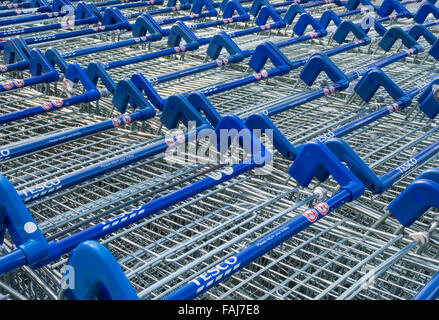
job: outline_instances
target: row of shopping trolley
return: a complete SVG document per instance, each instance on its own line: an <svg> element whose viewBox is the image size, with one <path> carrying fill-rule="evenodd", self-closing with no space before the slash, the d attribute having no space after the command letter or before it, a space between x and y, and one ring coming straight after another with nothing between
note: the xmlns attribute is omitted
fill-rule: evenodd
<svg viewBox="0 0 439 320"><path fill-rule="evenodd" d="M225 0L161 1L112 0L89 2L61 0L35 0L3 3L0 7L0 53L5 63L0 66L0 188L1 222L0 291L2 299L424 299L435 299L438 295L439 248L437 207L439 134L435 119L439 112L439 77L435 63L439 58L439 10L434 1L399 0L335 0L309 1Z"/></svg>

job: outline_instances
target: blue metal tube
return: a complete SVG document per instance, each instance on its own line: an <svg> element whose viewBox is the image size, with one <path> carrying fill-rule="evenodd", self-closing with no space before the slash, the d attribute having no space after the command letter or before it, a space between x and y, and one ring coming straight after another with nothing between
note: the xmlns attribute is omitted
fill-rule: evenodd
<svg viewBox="0 0 439 320"><path fill-rule="evenodd" d="M19 145L3 150L6 157L0 155L0 162L27 154L33 152L51 147L88 136L106 131L115 128L134 123L138 121L144 121L155 116L155 112L150 111L154 109L142 109L135 112L97 123L64 132L39 139L34 140L28 143Z"/></svg>
<svg viewBox="0 0 439 320"><path fill-rule="evenodd" d="M86 93L64 99L49 101L41 105L21 110L2 115L0 117L0 124L8 123L14 121L18 120L32 116L56 110L84 102L90 102L89 97Z"/></svg>

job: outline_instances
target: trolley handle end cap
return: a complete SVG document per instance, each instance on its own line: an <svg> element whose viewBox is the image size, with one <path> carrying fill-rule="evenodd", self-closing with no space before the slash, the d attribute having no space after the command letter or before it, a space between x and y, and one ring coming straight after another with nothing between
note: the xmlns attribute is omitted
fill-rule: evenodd
<svg viewBox="0 0 439 320"><path fill-rule="evenodd" d="M189 50L194 50L198 49L199 45L199 41L197 37L188 26L186 26L182 21L178 21L171 27L167 43L169 47L175 47L180 46L182 38L186 43L185 47Z"/></svg>
<svg viewBox="0 0 439 320"><path fill-rule="evenodd" d="M361 4L365 6L370 6L374 7L374 5L368 0L348 0L344 5L346 9L350 11L353 10L357 9L360 4Z"/></svg>
<svg viewBox="0 0 439 320"><path fill-rule="evenodd" d="M247 152L252 155L256 165L261 166L271 161L271 153L269 153L256 135L254 135L250 128L236 115L227 115L222 117L215 129L217 145L217 150L223 155L229 148L234 139L239 138L239 145ZM222 130L227 130L228 134L223 136Z"/></svg>
<svg viewBox="0 0 439 320"><path fill-rule="evenodd" d="M381 5L377 10L377 14L381 17L385 17L390 15L393 11L397 12L397 14L402 14L406 16L411 16L410 12L397 0L384 0Z"/></svg>
<svg viewBox="0 0 439 320"><path fill-rule="evenodd" d="M105 299L124 300L138 300L138 296L134 290L114 257L107 248L98 242L89 240L80 244L70 253L64 277L70 280L74 279L75 286L68 286L64 293L68 299L77 300ZM74 274L74 278L70 273L73 269Z"/></svg>
<svg viewBox="0 0 439 320"><path fill-rule="evenodd" d="M348 82L348 78L328 56L324 53L315 53L309 58L300 73L300 77L309 87L313 84L321 72L325 72L328 77L334 82Z"/></svg>
<svg viewBox="0 0 439 320"><path fill-rule="evenodd" d="M348 34L351 33L359 40L369 39L367 35L363 29L358 25L352 22L353 21L346 20L341 23L336 30L333 35L333 39L338 43L341 44L345 41Z"/></svg>
<svg viewBox="0 0 439 320"><path fill-rule="evenodd" d="M309 13L302 13L293 28L293 32L299 36L302 36L306 30L308 26L311 26L314 30L315 32L319 32L323 34L324 35L328 34L327 33L326 29L322 26L318 20L313 18Z"/></svg>
<svg viewBox="0 0 439 320"><path fill-rule="evenodd" d="M249 13L254 17L256 17L258 14L261 8L264 6L270 5L268 1L264 0L254 0L251 5L250 10L249 8Z"/></svg>
<svg viewBox="0 0 439 320"><path fill-rule="evenodd" d="M204 7L206 11L211 13L215 15L215 17L218 13L212 4L209 0L195 0L192 7L192 11L194 14L198 14L202 13L203 9Z"/></svg>
<svg viewBox="0 0 439 320"><path fill-rule="evenodd" d="M144 112L142 120L146 120L155 116L155 109L143 95L141 91L137 88L131 80L126 79L122 79L117 83L113 97L112 102L115 107L121 114L125 113L128 105L131 105L134 110L138 108L150 112Z"/></svg>
<svg viewBox="0 0 439 320"><path fill-rule="evenodd" d="M210 125L197 109L190 103L186 97L180 94L170 95L166 100L166 103L162 111L162 114L160 119L162 123L165 127L169 129L176 129L180 121L182 123L189 129L189 122L195 122L197 127L204 125Z"/></svg>
<svg viewBox="0 0 439 320"><path fill-rule="evenodd" d="M409 227L417 220L431 207L439 208L439 184L431 180L423 179L416 179L400 194L389 204L388 208L392 215L405 227Z"/></svg>
<svg viewBox="0 0 439 320"><path fill-rule="evenodd" d="M439 92L438 88L434 88L439 85L439 79L435 79L437 80L432 81L428 86L417 99L420 105L419 107L421 111L431 119L434 119L439 113Z"/></svg>
<svg viewBox="0 0 439 320"><path fill-rule="evenodd" d="M431 46L435 43L437 39L435 35L427 28L423 25L418 24L414 26L409 29L408 34L412 37L417 41L422 35Z"/></svg>
<svg viewBox="0 0 439 320"><path fill-rule="evenodd" d="M31 265L46 257L49 253L49 246L46 240L18 194L10 182L4 176L0 175L0 228L2 237L1 242L2 242L7 229L15 246L21 250L23 254L19 254L19 256L25 256L25 264ZM20 257L18 260L23 261ZM18 267L15 263L14 267Z"/></svg>
<svg viewBox="0 0 439 320"><path fill-rule="evenodd" d="M3 59L6 64L11 64L22 61L30 62L31 51L24 39L20 36L11 39L7 39L4 43L4 54Z"/></svg>
<svg viewBox="0 0 439 320"><path fill-rule="evenodd" d="M403 45L409 49L415 47L422 52L422 48L415 39L400 27L394 26L387 30L378 44L381 48L387 52L392 48L397 39L401 39Z"/></svg>
<svg viewBox="0 0 439 320"><path fill-rule="evenodd" d="M361 182L334 154L331 150L322 143L318 141L311 141L301 146L300 150L297 155L296 159L290 167L288 172L302 187L308 187L308 186L319 171L323 170L327 170L332 177L339 183L341 187L349 192L351 196L350 202L364 193L365 187Z"/></svg>
<svg viewBox="0 0 439 320"><path fill-rule="evenodd" d="M206 53L210 58L214 60L218 58L223 47L229 54L239 61L243 59L244 55L242 51L239 47L226 32L222 31L212 37L207 48Z"/></svg>
<svg viewBox="0 0 439 320"><path fill-rule="evenodd" d="M245 122L248 128L253 131L256 130L260 130L261 133L266 133L267 135L267 130L271 130L272 136L272 140L273 146L287 159L293 161L297 155L297 151L294 147L288 140L273 123L266 115L261 113L257 113L250 116Z"/></svg>
<svg viewBox="0 0 439 320"><path fill-rule="evenodd" d="M275 22L273 23L279 24L279 27L284 27L286 26L286 22L276 13L276 11L273 6L269 5L264 5L259 11L259 12L255 20L255 24L259 26L262 26L267 24L270 17L273 21Z"/></svg>
<svg viewBox="0 0 439 320"><path fill-rule="evenodd" d="M132 29L132 33L133 37L142 37L147 35L148 33L153 37L154 41L157 41L162 39L164 33L163 30L157 22L152 18L150 14L146 13L144 13L144 14L136 19L136 21Z"/></svg>
<svg viewBox="0 0 439 320"><path fill-rule="evenodd" d="M379 68L372 68L359 80L354 89L357 94L365 101L369 101L380 87L383 87L390 95L394 100L400 100L404 98L409 99L402 89Z"/></svg>
<svg viewBox="0 0 439 320"><path fill-rule="evenodd" d="M249 66L256 72L260 72L265 65L269 58L275 68L282 69L282 72L285 73L289 72L291 69L290 61L279 49L276 45L269 41L264 43L257 46L254 51L248 63Z"/></svg>
<svg viewBox="0 0 439 320"><path fill-rule="evenodd" d="M240 3L239 0L229 0L226 4L223 10L223 13L222 17L226 19L231 18L232 18L235 13L236 12L240 17L244 17L246 21L247 20L251 19L249 15Z"/></svg>
<svg viewBox="0 0 439 320"><path fill-rule="evenodd" d="M433 15L435 19L439 19L439 10L434 4L429 1L424 1L420 6L416 12L413 17L413 20L419 24L424 23L428 15L431 14Z"/></svg>
<svg viewBox="0 0 439 320"><path fill-rule="evenodd" d="M322 27L326 29L329 25L331 21L338 27L342 22L343 20L333 11L329 9L327 10L325 10L319 20L320 25L322 25Z"/></svg>

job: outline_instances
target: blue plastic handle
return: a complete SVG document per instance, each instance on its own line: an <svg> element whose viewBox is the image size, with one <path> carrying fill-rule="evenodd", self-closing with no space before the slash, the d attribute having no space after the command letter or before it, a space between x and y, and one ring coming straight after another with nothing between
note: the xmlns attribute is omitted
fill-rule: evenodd
<svg viewBox="0 0 439 320"><path fill-rule="evenodd" d="M423 25L418 24L412 27L411 27L408 33L411 37L417 41L422 35L426 41L431 45L433 45L437 39L435 35L428 29Z"/></svg>
<svg viewBox="0 0 439 320"><path fill-rule="evenodd" d="M289 59L271 42L265 42L265 43L258 45L255 49L248 63L249 66L256 72L260 72L265 65L268 59L269 59L276 68L280 68L285 74L291 70L290 63Z"/></svg>
<svg viewBox="0 0 439 320"><path fill-rule="evenodd" d="M68 65L65 75L65 79L69 80L76 84L79 82L81 83L86 92L82 94L86 96L88 102L95 101L100 98L100 93L95 86L92 81L80 66L76 63L72 63ZM85 102L84 100L80 102Z"/></svg>
<svg viewBox="0 0 439 320"><path fill-rule="evenodd" d="M138 300L138 296L134 290L114 257L107 248L98 242L89 240L78 245L70 254L67 263L72 269L74 273L74 285L69 284L69 288L64 291L66 298L72 300ZM65 277L70 271L66 267Z"/></svg>
<svg viewBox="0 0 439 320"><path fill-rule="evenodd" d="M260 113L252 115L245 120L245 123L249 129L253 131L258 130L262 133L266 132L267 130L271 130L272 134L273 142L272 140L273 145L286 159L290 160L294 160L297 154L296 150L287 139L272 122L266 115Z"/></svg>
<svg viewBox="0 0 439 320"><path fill-rule="evenodd" d="M252 16L256 17L258 14L260 9L264 6L271 6L269 2L265 0L254 0L253 2L252 0L251 8L250 6L249 12Z"/></svg>
<svg viewBox="0 0 439 320"><path fill-rule="evenodd" d="M345 85L348 85L348 78L338 67L326 54L322 53L314 53L308 60L305 65L302 69L300 74L300 78L309 86L311 86L321 72L325 72L330 79L334 82L341 82Z"/></svg>
<svg viewBox="0 0 439 320"><path fill-rule="evenodd" d="M243 59L244 57L242 50L239 47L226 32L221 31L212 37L207 48L206 53L210 58L214 60L218 58L220 53L223 48L228 52L230 56L234 56L238 59Z"/></svg>
<svg viewBox="0 0 439 320"><path fill-rule="evenodd" d="M116 88L116 84L115 83L107 72L102 64L98 62L92 62L87 66L86 73L88 77L94 85L95 86L97 85L99 80L101 80L101 81L106 88L108 90L112 93L114 93Z"/></svg>
<svg viewBox="0 0 439 320"><path fill-rule="evenodd" d="M30 57L30 50L24 40L20 36L15 38L6 40L4 48L4 54L3 58L6 64L11 64L22 61L29 61Z"/></svg>
<svg viewBox="0 0 439 320"><path fill-rule="evenodd" d="M305 14L301 14L297 22L296 23L293 28L293 32L299 36L303 35L303 34L308 26L311 26L316 32L320 32L326 35L326 29L320 24L318 20L314 19L309 13L303 13Z"/></svg>
<svg viewBox="0 0 439 320"><path fill-rule="evenodd" d="M434 119L439 113L439 92L437 92L433 91L433 86L435 85L439 85L439 79L436 80L431 82L429 85L422 93L418 98L418 101L420 105L420 110L426 114L429 118Z"/></svg>
<svg viewBox="0 0 439 320"><path fill-rule="evenodd" d="M433 15L435 19L439 19L439 10L435 5L428 1L424 1L421 5L416 12L413 18L414 21L420 24L420 23L424 23L424 22L429 14Z"/></svg>
<svg viewBox="0 0 439 320"><path fill-rule="evenodd" d="M351 200L356 198L363 194L365 188L361 182L325 145L318 141L311 141L301 146L301 147L294 162L290 167L288 172L300 185L307 187L315 176L317 172L322 170L322 167L329 172L336 181L340 184L341 188L347 190L351 196Z"/></svg>
<svg viewBox="0 0 439 320"><path fill-rule="evenodd" d="M114 93L113 97L112 102L116 109L122 114L126 112L128 104L134 109L138 108L151 110L151 118L155 116L155 109L132 82L131 80L125 79L121 79L117 84Z"/></svg>
<svg viewBox="0 0 439 320"><path fill-rule="evenodd" d="M409 99L401 88L388 77L381 69L377 68L373 68L366 73L360 80L357 84L354 89L357 94L365 101L369 101L379 88L382 87L387 91L394 100L400 100L405 97Z"/></svg>
<svg viewBox="0 0 439 320"><path fill-rule="evenodd" d="M280 27L282 27L286 26L286 24L282 18L277 14L275 9L270 5L271 6L263 6L259 12L255 20L255 24L259 26L266 25L267 23L269 18L271 18L275 24L276 23L281 24Z"/></svg>
<svg viewBox="0 0 439 320"><path fill-rule="evenodd" d="M192 121L196 123L196 127L199 127L203 125L210 125L206 120L201 114L184 96L180 94L175 94L177 95L172 95L166 99L166 103L163 109L162 114L160 119L162 124L168 129L172 129L177 127L179 122L183 123L187 127L189 127L189 121Z"/></svg>
<svg viewBox="0 0 439 320"><path fill-rule="evenodd" d="M348 34L351 33L358 39L361 40L368 38L366 34L362 28L358 25L354 23L351 21L343 21L338 27L335 32L333 36L333 38L336 42L340 44L344 42L345 41Z"/></svg>
<svg viewBox="0 0 439 320"><path fill-rule="evenodd" d="M180 46L182 38L186 43L186 47L189 49L195 50L199 47L199 43L198 39L191 29L186 26L183 22L178 21L171 27L167 42L169 47L175 47Z"/></svg>
<svg viewBox="0 0 439 320"><path fill-rule="evenodd" d="M163 36L163 30L151 16L150 14L146 13L143 14L143 15L137 18L132 30L132 33L133 37L140 37L145 36L149 33L150 35L154 37L155 40L160 40Z"/></svg>
<svg viewBox="0 0 439 320"><path fill-rule="evenodd" d="M215 8L209 0L195 0L192 6L192 12L196 14L198 14L202 13L204 7L206 10L207 11L213 13L215 16L219 14L218 13Z"/></svg>
<svg viewBox="0 0 439 320"><path fill-rule="evenodd" d="M164 107L165 106L165 102L159 95L148 80L144 77L142 73L137 72L131 76L131 80L136 86L140 90L145 93L148 99L155 107L161 111Z"/></svg>
<svg viewBox="0 0 439 320"><path fill-rule="evenodd" d="M283 18L285 22L289 25L292 23L297 15L298 14L300 15L306 13L306 12L300 4L296 3L295 3L288 8Z"/></svg>
<svg viewBox="0 0 439 320"><path fill-rule="evenodd" d="M384 17L388 16L394 11L395 11L399 14L403 14L408 17L411 16L411 15L405 7L397 0L384 0L380 7L378 8L376 12L380 17Z"/></svg>
<svg viewBox="0 0 439 320"><path fill-rule="evenodd" d="M337 26L339 26L342 22L343 21L336 13L329 9L325 11L324 11L322 15L319 20L320 25L324 28L326 29L329 25L331 21L332 22Z"/></svg>
<svg viewBox="0 0 439 320"><path fill-rule="evenodd" d="M48 255L49 251L49 246L43 235L34 220L31 216L18 194L12 185L4 176L0 175L0 243L2 243L7 230L15 246L21 250L26 259L26 264L32 265ZM2 268L8 267L2 262Z"/></svg>
<svg viewBox="0 0 439 320"><path fill-rule="evenodd" d="M326 141L325 145L341 162L345 163L354 175L371 191L375 193L382 193L385 189L381 180L366 164L355 152L346 142L338 138L333 138ZM329 175L330 174L324 171L320 171L318 177L320 181L324 182Z"/></svg>
<svg viewBox="0 0 439 320"><path fill-rule="evenodd" d="M62 73L65 73L67 69L68 65L68 64L58 51L56 48L48 48L45 53L45 55L47 59L51 65L56 66L60 69Z"/></svg>
<svg viewBox="0 0 439 320"><path fill-rule="evenodd" d="M250 17L238 0L229 0L223 10L223 14L222 17L225 18L232 18L235 13L236 12L238 16L241 16L247 18L245 19L250 19Z"/></svg>
<svg viewBox="0 0 439 320"><path fill-rule="evenodd" d="M418 44L416 40L400 27L395 26L388 29L378 44L381 48L387 52L392 48L397 39L401 39L403 45L409 48L417 47L421 51L424 49Z"/></svg>
<svg viewBox="0 0 439 320"><path fill-rule="evenodd" d="M439 208L439 186L438 181L420 178L418 177L399 195L389 204L388 209L397 220L405 227L409 227L417 220L431 207Z"/></svg>
<svg viewBox="0 0 439 320"><path fill-rule="evenodd" d="M93 11L85 2L81 1L77 4L76 8L75 17L75 22L77 22L77 21L89 18L96 18L96 22L100 21L98 17Z"/></svg>
<svg viewBox="0 0 439 320"><path fill-rule="evenodd" d="M350 11L353 10L357 9L360 4L364 5L365 6L371 6L375 8L375 6L368 0L348 0L344 5L346 9Z"/></svg>

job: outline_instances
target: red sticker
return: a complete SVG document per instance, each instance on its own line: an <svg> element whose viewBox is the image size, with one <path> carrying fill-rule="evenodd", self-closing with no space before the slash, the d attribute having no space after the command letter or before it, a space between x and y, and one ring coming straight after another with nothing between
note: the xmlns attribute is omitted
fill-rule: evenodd
<svg viewBox="0 0 439 320"><path fill-rule="evenodd" d="M180 47L174 47L175 52L179 52L180 51Z"/></svg>
<svg viewBox="0 0 439 320"><path fill-rule="evenodd" d="M53 105L49 102L45 102L47 103L44 103L40 106L45 110L50 110L52 106Z"/></svg>
<svg viewBox="0 0 439 320"><path fill-rule="evenodd" d="M324 203L320 203L314 206L315 209L323 215L327 214L329 211L329 206L328 204L323 202Z"/></svg>
<svg viewBox="0 0 439 320"><path fill-rule="evenodd" d="M1 67L0 65L0 71L2 72L6 72L8 70L6 65L2 65Z"/></svg>
<svg viewBox="0 0 439 320"><path fill-rule="evenodd" d="M24 85L24 81L22 80L15 80L14 83L17 87L22 87Z"/></svg>
<svg viewBox="0 0 439 320"><path fill-rule="evenodd" d="M129 115L125 115L122 117L124 124L128 124L131 123L131 117Z"/></svg>
<svg viewBox="0 0 439 320"><path fill-rule="evenodd" d="M220 60L218 60L216 61L218 66L222 66L222 63L224 63Z"/></svg>
<svg viewBox="0 0 439 320"><path fill-rule="evenodd" d="M55 100L53 101L52 102L55 107L61 107L63 104L63 100Z"/></svg>
<svg viewBox="0 0 439 320"><path fill-rule="evenodd" d="M8 83L4 83L2 84L5 89L5 90L9 90L13 88L13 82L6 82Z"/></svg>
<svg viewBox="0 0 439 320"><path fill-rule="evenodd" d="M268 77L268 73L265 69L261 74L264 78L267 78Z"/></svg>
<svg viewBox="0 0 439 320"><path fill-rule="evenodd" d="M223 62L225 65L229 63L229 61L226 57L225 59L224 57Z"/></svg>
<svg viewBox="0 0 439 320"><path fill-rule="evenodd" d="M258 80L262 79L261 78L261 74L257 73L253 75L255 76L254 77Z"/></svg>
<svg viewBox="0 0 439 320"><path fill-rule="evenodd" d="M114 118L112 121L114 127L119 127L121 124L121 120L118 118Z"/></svg>
<svg viewBox="0 0 439 320"><path fill-rule="evenodd" d="M177 141L180 143L184 143L185 141L185 137L182 133L181 135L176 136Z"/></svg>
<svg viewBox="0 0 439 320"><path fill-rule="evenodd" d="M303 213L303 217L304 215L306 219L307 218L310 222L313 222L317 220L318 215L317 211L313 209L310 209L306 211Z"/></svg>
<svg viewBox="0 0 439 320"><path fill-rule="evenodd" d="M173 138L168 138L164 140L166 141L165 142L168 146L169 147L173 147L175 144L175 142Z"/></svg>

